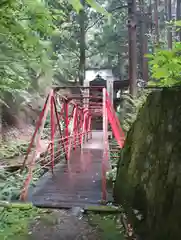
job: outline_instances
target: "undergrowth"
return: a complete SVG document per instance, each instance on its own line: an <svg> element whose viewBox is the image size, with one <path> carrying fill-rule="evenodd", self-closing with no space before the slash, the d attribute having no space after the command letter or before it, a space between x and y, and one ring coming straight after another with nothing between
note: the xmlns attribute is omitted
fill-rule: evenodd
<svg viewBox="0 0 181 240"><path fill-rule="evenodd" d="M20 195L20 192L23 187L24 182L27 176L27 174L26 169L21 175L19 170L13 173L11 173L2 168L1 170L0 168L0 200L12 201L13 200L18 200ZM37 180L38 180L42 173L42 171L40 167L37 167L36 170L36 174L33 174L33 178L31 182L31 186L34 186Z"/></svg>
<svg viewBox="0 0 181 240"><path fill-rule="evenodd" d="M13 208L0 208L0 240L27 240L28 230L28 226L31 220L34 220L37 215L38 217L38 214L43 212L36 208L27 209L29 210L23 209L24 210ZM0 170L0 204L2 200L9 201L14 201L18 200L20 196L20 192L23 186L23 184L27 175L26 171L24 171L21 175L19 171L18 171L14 173L10 173L6 171L3 169ZM38 173L33 175L34 176L32 180L31 185L34 185L38 179L41 172L42 171L38 171Z"/></svg>
<svg viewBox="0 0 181 240"><path fill-rule="evenodd" d="M0 160L9 159L11 159L17 156L19 156L25 154L27 150L28 146L29 143L25 142L17 141L19 142L11 141L13 142L5 143L1 143L0 146Z"/></svg>
<svg viewBox="0 0 181 240"><path fill-rule="evenodd" d="M0 217L0 239L3 240L27 240L30 233L29 230L29 224L31 220L36 220L34 219L39 218L39 214L41 213L41 210L34 208L26 210L25 209L21 210L17 208L15 208L5 209L1 208Z"/></svg>
<svg viewBox="0 0 181 240"><path fill-rule="evenodd" d="M18 200L19 198L20 192L23 186L23 184L27 176L27 172L26 168L20 175L20 170L14 172L10 172L5 168L1 167L0 170L0 200L7 200L5 201ZM26 153L27 149L28 143L19 141L20 142L2 143L1 142L0 149L0 156L6 158L7 162L8 165L8 159L12 158L19 155L23 155ZM33 186L42 173L42 172L39 166L37 166L35 170L37 174L33 174L33 178L31 183ZM16 160L15 163L16 165Z"/></svg>
<svg viewBox="0 0 181 240"><path fill-rule="evenodd" d="M121 222L119 215L107 215L93 214L89 214L88 217L89 222L92 226L97 228L97 229L100 234L100 239L109 240L125 240L125 230Z"/></svg>
<svg viewBox="0 0 181 240"><path fill-rule="evenodd" d="M122 94L121 98L120 103L117 110L117 115L120 121L121 125L122 128L126 137L126 135L134 121L136 120L138 112L145 102L150 92L151 91L145 90L141 90L143 91L139 92L137 98L133 98L130 94L126 93ZM112 168L111 170L107 172L107 180L112 182L114 185L114 183L116 179L117 170L117 166L122 149L119 150L121 151L115 152L111 152L110 150L110 163ZM116 144L116 140L111 138L110 145L114 145Z"/></svg>
<svg viewBox="0 0 181 240"><path fill-rule="evenodd" d="M28 232L28 226L30 221L36 218L41 211L36 208L32 208L27 210L25 209L21 210L17 208L6 208L0 207L0 240L27 240ZM0 168L0 201L6 201L10 202L19 200L20 194L24 183L27 176L27 170L25 169L21 175L20 170L13 172L8 171L4 168ZM28 144L24 142L13 142L9 143L0 145L0 155L1 161L7 159L8 164L8 159L13 158L20 155L24 155L26 153ZM35 185L36 182L42 173L42 171L38 165L35 170L37 174L33 173L33 178L31 182L31 186Z"/></svg>
<svg viewBox="0 0 181 240"><path fill-rule="evenodd" d="M140 92L136 98L133 98L130 94L126 93L125 93L121 96L120 105L118 106L117 113L118 116L121 124L121 126L124 132L127 133L129 130L132 124L136 119L138 113L141 107L142 107L146 100L148 95L149 95L150 91L146 90L142 90L142 92Z"/></svg>
<svg viewBox="0 0 181 240"><path fill-rule="evenodd" d="M114 185L115 179L116 181L117 166L119 158L120 152L118 151L119 152L114 152L110 151L110 158L111 170L107 172L107 180L112 182ZM111 139L110 144L111 145L113 144L114 145L116 144L116 140L115 139Z"/></svg>

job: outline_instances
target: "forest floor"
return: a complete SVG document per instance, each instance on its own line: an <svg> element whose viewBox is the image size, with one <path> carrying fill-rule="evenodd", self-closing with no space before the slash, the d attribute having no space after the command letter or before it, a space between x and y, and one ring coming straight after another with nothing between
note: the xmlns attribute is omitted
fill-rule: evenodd
<svg viewBox="0 0 181 240"><path fill-rule="evenodd" d="M31 225L30 228L31 233L29 236L28 240L40 240L38 239L47 240L51 239L54 240L96 240L101 239L100 233L96 227L93 227L89 224L88 219L82 218L80 219L75 216L70 215L67 211L57 211L55 210L50 213L45 215L39 219L35 220Z"/></svg>
<svg viewBox="0 0 181 240"><path fill-rule="evenodd" d="M71 212L67 211L59 210L42 210L34 208L30 210L23 210L15 209L6 211L6 216L1 220L0 235L1 240L55 240L122 240L126 239L124 236L124 230L122 226L115 216L111 215L106 215L102 216L98 214L91 214L80 217L74 216ZM1 227L4 223L4 228Z"/></svg>
<svg viewBox="0 0 181 240"><path fill-rule="evenodd" d="M109 240L124 240L124 237L122 225L118 224L113 216L105 216L95 215L91 214L80 219L75 216L70 215L67 211L53 211L48 217L46 216L32 225L32 236L27 240L40 240L38 239L46 240L50 239L55 240Z"/></svg>

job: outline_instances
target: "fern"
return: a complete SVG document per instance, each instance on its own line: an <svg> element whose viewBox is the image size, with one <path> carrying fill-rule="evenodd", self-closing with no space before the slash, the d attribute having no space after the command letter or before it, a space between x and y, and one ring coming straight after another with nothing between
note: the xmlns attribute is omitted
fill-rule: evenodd
<svg viewBox="0 0 181 240"><path fill-rule="evenodd" d="M128 132L131 126L136 119L139 110L145 102L147 97L150 92L148 91L143 91L139 93L138 97L133 99L131 95L127 93L124 93L121 97L121 101L117 111L117 114L121 123L122 129L123 127L124 132ZM108 180L112 180L114 184L114 182L116 178L117 168L117 166L119 158L114 158L114 154L118 155L121 153L119 152L117 153L111 153L110 158L110 162L113 169L112 169L109 171L108 171L106 176ZM115 144L115 140L113 138L112 143Z"/></svg>
<svg viewBox="0 0 181 240"><path fill-rule="evenodd" d="M14 173L10 173L4 169L0 169L0 200L7 200L5 201L17 200L19 199L20 193L23 187L23 185L27 176L27 172L25 170L24 173L20 174L20 171L18 171ZM37 168L36 170L37 174L33 174L33 179L31 183L31 186L33 186L36 182L40 176L42 172L41 171L37 171Z"/></svg>
<svg viewBox="0 0 181 240"><path fill-rule="evenodd" d="M127 93L124 93L121 97L121 101L117 111L118 116L122 127L125 132L128 132L133 122L135 121L139 110L146 100L147 97L150 92L148 91L142 91L138 96L138 97L133 99L131 95Z"/></svg>

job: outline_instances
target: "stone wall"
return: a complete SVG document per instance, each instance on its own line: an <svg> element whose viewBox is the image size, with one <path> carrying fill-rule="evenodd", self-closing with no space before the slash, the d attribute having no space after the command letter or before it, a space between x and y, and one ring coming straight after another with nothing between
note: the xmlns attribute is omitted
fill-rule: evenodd
<svg viewBox="0 0 181 240"><path fill-rule="evenodd" d="M181 89L165 89L161 91L152 92L148 97L146 102L140 111L137 119L129 131L119 163L117 177L114 191L115 199L118 203L123 204L130 219L137 232L145 239L154 240L172 240L181 239L181 153Z"/></svg>

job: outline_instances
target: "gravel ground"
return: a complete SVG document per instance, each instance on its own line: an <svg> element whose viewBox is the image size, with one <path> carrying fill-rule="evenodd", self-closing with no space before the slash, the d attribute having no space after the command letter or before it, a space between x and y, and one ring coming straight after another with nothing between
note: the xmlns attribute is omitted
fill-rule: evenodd
<svg viewBox="0 0 181 240"><path fill-rule="evenodd" d="M44 217L39 219L36 219L32 225L29 234L29 240L81 240L99 240L100 236L97 229L90 226L86 218L85 217L81 218L79 216L79 218L71 214L70 212L60 210L62 211L55 211L51 212Z"/></svg>

